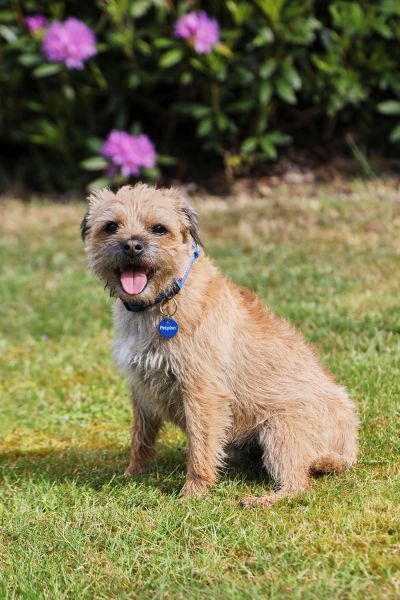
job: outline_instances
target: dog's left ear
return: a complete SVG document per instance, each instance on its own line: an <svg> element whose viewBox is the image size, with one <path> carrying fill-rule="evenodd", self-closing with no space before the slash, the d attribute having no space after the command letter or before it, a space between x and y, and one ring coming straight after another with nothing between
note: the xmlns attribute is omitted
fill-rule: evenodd
<svg viewBox="0 0 400 600"><path fill-rule="evenodd" d="M180 210L184 215L188 230L196 244L203 246L202 242L201 242L199 229L198 218L197 214L193 208L188 204L186 200L183 200L180 206Z"/></svg>

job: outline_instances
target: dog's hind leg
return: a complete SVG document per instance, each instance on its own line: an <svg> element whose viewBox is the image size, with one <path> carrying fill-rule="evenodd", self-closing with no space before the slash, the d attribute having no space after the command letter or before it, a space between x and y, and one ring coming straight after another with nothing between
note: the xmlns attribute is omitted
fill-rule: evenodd
<svg viewBox="0 0 400 600"><path fill-rule="evenodd" d="M309 466L311 462L311 456L315 455L305 432L298 428L294 431L283 417L272 417L260 430L259 437L263 453L263 465L273 478L277 487L277 491L261 497L251 496L246 497L241 501L246 506L266 506L271 505L283 498L294 495L309 489Z"/></svg>
<svg viewBox="0 0 400 600"><path fill-rule="evenodd" d="M344 405L347 409L347 413L345 413L345 418L338 419L334 438L331 442L329 449L318 454L310 465L310 472L312 475L319 474L327 474L332 473L341 474L355 463L357 456L357 430L358 418L352 406L348 407L345 403Z"/></svg>
<svg viewBox="0 0 400 600"><path fill-rule="evenodd" d="M313 461L310 466L310 474L314 475L323 474L328 474L332 473L339 474L343 473L349 466L343 458L338 454L333 452L319 457Z"/></svg>

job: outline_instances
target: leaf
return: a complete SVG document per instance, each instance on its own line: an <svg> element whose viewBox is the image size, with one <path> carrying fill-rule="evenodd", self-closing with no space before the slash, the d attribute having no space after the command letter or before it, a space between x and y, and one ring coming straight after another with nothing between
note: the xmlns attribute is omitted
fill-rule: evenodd
<svg viewBox="0 0 400 600"><path fill-rule="evenodd" d="M200 121L198 126L197 129L197 133L200 137L204 137L208 135L210 132L212 128L212 119L210 118L206 118L201 121Z"/></svg>
<svg viewBox="0 0 400 600"><path fill-rule="evenodd" d="M62 89L63 93L63 94L68 101L73 101L75 98L75 91L73 87L69 85L64 85Z"/></svg>
<svg viewBox="0 0 400 600"><path fill-rule="evenodd" d="M14 23L15 21L15 12L11 10L1 10L0 13L0 21L4 23L6 22L10 23Z"/></svg>
<svg viewBox="0 0 400 600"><path fill-rule="evenodd" d="M128 4L131 4L130 13L133 18L139 18L146 14L152 6L152 2L148 0L135 0L135 2L131 2Z"/></svg>
<svg viewBox="0 0 400 600"><path fill-rule="evenodd" d="M181 74L180 81L182 85L189 85L193 80L193 76L191 72L187 71L186 71Z"/></svg>
<svg viewBox="0 0 400 600"><path fill-rule="evenodd" d="M223 114L222 113L218 113L216 117L216 123L219 130L223 131L229 128L230 123L228 118Z"/></svg>
<svg viewBox="0 0 400 600"><path fill-rule="evenodd" d="M168 38L158 38L152 41L153 45L157 48L162 49L168 48L174 45L174 41L172 39Z"/></svg>
<svg viewBox="0 0 400 600"><path fill-rule="evenodd" d="M226 111L229 113L237 113L246 112L252 109L254 105L254 98L247 98L243 100L236 100L236 102L233 102L226 107Z"/></svg>
<svg viewBox="0 0 400 600"><path fill-rule="evenodd" d="M227 0L226 5L232 16L234 20L236 25L241 25L252 16L253 8L249 3L243 2L236 2L232 0Z"/></svg>
<svg viewBox="0 0 400 600"><path fill-rule="evenodd" d="M271 19L272 22L276 22L279 20L282 7L285 1L286 0L256 0L256 3L266 16Z"/></svg>
<svg viewBox="0 0 400 600"><path fill-rule="evenodd" d="M230 48L225 44L220 43L216 45L215 45L213 49L216 52L222 56L227 57L225 58L230 58L234 55L233 54Z"/></svg>
<svg viewBox="0 0 400 600"><path fill-rule="evenodd" d="M235 113L246 112L252 109L254 105L254 98L252 97L248 97L248 98L235 101L227 106L227 111L230 113Z"/></svg>
<svg viewBox="0 0 400 600"><path fill-rule="evenodd" d="M60 73L62 69L62 66L58 64L44 64L34 69L33 74L36 78L40 78L49 76Z"/></svg>
<svg viewBox="0 0 400 600"><path fill-rule="evenodd" d="M274 34L272 30L268 27L262 27L264 28L260 29L257 35L253 40L251 44L251 47L261 47L266 45L270 43L274 40Z"/></svg>
<svg viewBox="0 0 400 600"><path fill-rule="evenodd" d="M328 61L315 54L312 54L311 58L313 63L318 69L319 70L324 73L331 73L334 69L333 65Z"/></svg>
<svg viewBox="0 0 400 600"><path fill-rule="evenodd" d="M273 58L268 58L261 66L259 72L260 77L263 79L268 79L273 74L276 69L277 65L277 61Z"/></svg>
<svg viewBox="0 0 400 600"><path fill-rule="evenodd" d="M211 108L207 106L195 105L194 104L191 113L196 119L200 119L210 114L211 110Z"/></svg>
<svg viewBox="0 0 400 600"><path fill-rule="evenodd" d="M277 157L277 153L276 149L274 145L271 141L269 135L267 134L267 135L262 137L260 140L260 145L263 151L263 153L267 158L272 159L276 159Z"/></svg>
<svg viewBox="0 0 400 600"><path fill-rule="evenodd" d="M255 79L255 74L249 69L237 63L236 68L236 75L237 75L240 82L241 86L246 87L252 83Z"/></svg>
<svg viewBox="0 0 400 600"><path fill-rule="evenodd" d="M159 169L156 167L152 167L154 168L143 168L141 171L141 176L146 179L154 181L155 180L159 177L161 173Z"/></svg>
<svg viewBox="0 0 400 600"><path fill-rule="evenodd" d="M226 80L227 69L226 65L227 63L225 59L215 53L207 55L207 61L210 67L215 74L218 81L223 82Z"/></svg>
<svg viewBox="0 0 400 600"><path fill-rule="evenodd" d="M194 69L204 73L204 74L208 74L206 66L202 63L202 61L197 58L194 57L190 59L190 64Z"/></svg>
<svg viewBox="0 0 400 600"><path fill-rule="evenodd" d="M140 121L136 120L134 120L129 128L129 133L134 136L138 136L141 135L142 131L142 127Z"/></svg>
<svg viewBox="0 0 400 600"><path fill-rule="evenodd" d="M27 100L24 104L30 110L37 113L41 113L45 112L45 109L43 105L38 102L31 100Z"/></svg>
<svg viewBox="0 0 400 600"><path fill-rule="evenodd" d="M276 81L276 91L279 97L286 102L290 104L296 104L296 97L290 84L284 79L281 78Z"/></svg>
<svg viewBox="0 0 400 600"><path fill-rule="evenodd" d="M26 54L21 54L18 59L19 63L23 65L24 66L28 66L30 67L35 65L41 60L38 55L25 53Z"/></svg>
<svg viewBox="0 0 400 600"><path fill-rule="evenodd" d="M292 139L290 135L277 131L274 131L270 132L264 136L265 140L267 138L272 144L277 145L283 145L289 143Z"/></svg>
<svg viewBox="0 0 400 600"><path fill-rule="evenodd" d="M107 161L102 157L98 156L99 157L93 157L83 160L80 164L81 167L86 170L93 171L100 170L106 168L108 165Z"/></svg>
<svg viewBox="0 0 400 600"><path fill-rule="evenodd" d="M86 144L87 148L96 153L99 151L104 141L99 138L95 137L89 137L86 142Z"/></svg>
<svg viewBox="0 0 400 600"><path fill-rule="evenodd" d="M173 104L172 108L176 111L182 114L193 116L198 119L200 119L210 114L211 112L211 106L202 105L194 103L186 102L178 102Z"/></svg>
<svg viewBox="0 0 400 600"><path fill-rule="evenodd" d="M127 84L129 88L134 88L138 87L141 81L140 76L137 74L139 73L131 73L128 77L128 79Z"/></svg>
<svg viewBox="0 0 400 600"><path fill-rule="evenodd" d="M281 66L283 76L290 85L294 90L300 90L302 82L299 75L297 71L291 63L285 62Z"/></svg>
<svg viewBox="0 0 400 600"><path fill-rule="evenodd" d="M391 39L394 35L391 29L384 21L376 20L372 25L373 29L378 32L381 36L387 39Z"/></svg>
<svg viewBox="0 0 400 600"><path fill-rule="evenodd" d="M111 182L111 179L107 177L102 177L94 180L87 185L87 189L88 191L92 191L100 188L109 186Z"/></svg>
<svg viewBox="0 0 400 600"><path fill-rule="evenodd" d="M178 163L178 159L175 157L168 155L164 155L158 154L157 157L157 163L160 165L170 166Z"/></svg>
<svg viewBox="0 0 400 600"><path fill-rule="evenodd" d="M144 40L139 39L138 41L137 39L136 45L140 53L145 56L148 56L152 54L152 49L150 44Z"/></svg>
<svg viewBox="0 0 400 600"><path fill-rule="evenodd" d="M160 59L159 64L160 68L168 68L180 62L183 56L183 51L179 48L173 48L165 53Z"/></svg>
<svg viewBox="0 0 400 600"><path fill-rule="evenodd" d="M0 28L0 34L6 41L10 43L14 42L17 38L17 36L15 32L12 28L5 25L1 25Z"/></svg>
<svg viewBox="0 0 400 600"><path fill-rule="evenodd" d="M384 101L378 104L377 107L378 111L384 114L391 115L400 115L400 101L390 100L386 101Z"/></svg>
<svg viewBox="0 0 400 600"><path fill-rule="evenodd" d="M259 99L260 103L264 105L268 103L271 98L272 94L273 91L272 86L269 81L264 81L260 84L259 89Z"/></svg>
<svg viewBox="0 0 400 600"><path fill-rule="evenodd" d="M256 137L250 137L246 139L245 139L241 146L241 151L246 154L249 153L253 152L256 148L258 144L258 141Z"/></svg>
<svg viewBox="0 0 400 600"><path fill-rule="evenodd" d="M400 141L400 124L398 124L391 132L389 138L391 142L395 143Z"/></svg>

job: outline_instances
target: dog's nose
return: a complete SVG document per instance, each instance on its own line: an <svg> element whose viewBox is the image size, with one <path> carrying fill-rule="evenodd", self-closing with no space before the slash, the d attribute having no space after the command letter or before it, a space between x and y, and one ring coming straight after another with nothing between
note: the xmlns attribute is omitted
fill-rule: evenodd
<svg viewBox="0 0 400 600"><path fill-rule="evenodd" d="M128 239L123 242L122 245L124 252L130 256L139 256L144 250L144 244L142 241L135 239Z"/></svg>

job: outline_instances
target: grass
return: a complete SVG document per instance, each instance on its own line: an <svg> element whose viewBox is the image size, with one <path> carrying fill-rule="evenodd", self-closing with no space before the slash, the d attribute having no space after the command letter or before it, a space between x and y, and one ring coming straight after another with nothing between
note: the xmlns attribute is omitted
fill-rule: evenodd
<svg viewBox="0 0 400 600"><path fill-rule="evenodd" d="M340 477L324 477L314 481L311 493L266 509L242 509L238 499L248 493L262 494L271 485L267 478L230 466L218 486L203 500L183 501L179 494L185 475L184 436L170 425L160 437L158 465L132 482L120 478L127 461L130 413L124 381L112 364L108 347L111 339L110 300L87 271L77 228L83 212L82 204L4 202L1 206L0 230L1 408L0 437L0 598L322 598L398 598L400 594L399 458L400 302L398 291L400 203L396 185L378 181L367 185L355 181L340 192L330 187L278 189L264 200L235 198L230 205L210 199L200 206L206 248L226 274L257 292L274 309L294 322L317 347L324 361L347 386L358 405L362 417L360 461L355 468Z"/></svg>

